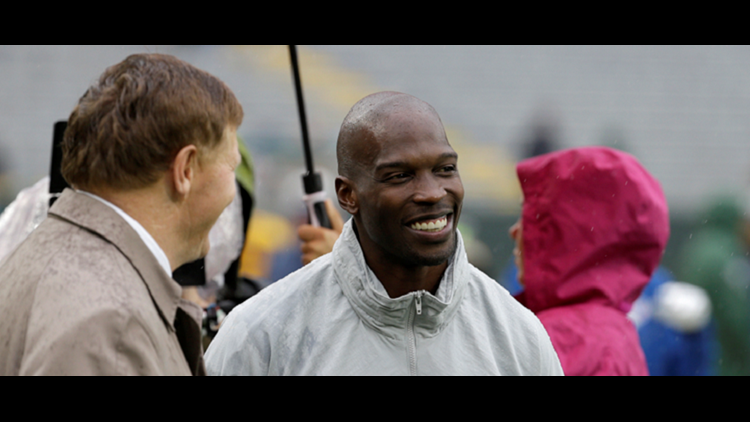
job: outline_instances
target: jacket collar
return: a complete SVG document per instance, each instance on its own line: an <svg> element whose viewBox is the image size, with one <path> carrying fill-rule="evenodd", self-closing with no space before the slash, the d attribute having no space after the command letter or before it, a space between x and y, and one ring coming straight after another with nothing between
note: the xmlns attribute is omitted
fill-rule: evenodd
<svg viewBox="0 0 750 422"><path fill-rule="evenodd" d="M94 194L79 189L77 192L87 195L96 199L113 209L133 228L156 258L166 273L171 276L172 272L169 261L165 253L147 230L136 220L126 213L116 205Z"/></svg>
<svg viewBox="0 0 750 422"><path fill-rule="evenodd" d="M181 299L182 287L167 275L161 267L155 256L151 252L134 229L114 210L103 203L89 196L66 188L62 194L50 209L49 213L97 234L118 248L129 260L144 282L160 314L171 329L175 329L174 323L178 308L182 308L195 319L200 310L186 304ZM200 325L200 316L196 322Z"/></svg>
<svg viewBox="0 0 750 422"><path fill-rule="evenodd" d="M341 235L334 246L332 254L335 278L357 314L364 323L384 335L391 337L401 335L397 332L412 324L428 336L437 334L455 315L463 296L470 274L470 268L460 233L457 231L457 248L441 280L435 296L426 291L412 292L397 298L389 298L382 284L367 265L360 245L353 228L353 222L351 218L345 225ZM417 307L421 307L421 314L416 315Z"/></svg>

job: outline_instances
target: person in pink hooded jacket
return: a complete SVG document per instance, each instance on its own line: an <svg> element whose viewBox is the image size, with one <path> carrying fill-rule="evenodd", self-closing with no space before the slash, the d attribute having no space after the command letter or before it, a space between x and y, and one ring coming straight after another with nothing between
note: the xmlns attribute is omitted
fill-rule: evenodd
<svg viewBox="0 0 750 422"><path fill-rule="evenodd" d="M585 147L553 152L522 161L516 166L524 197L521 218L510 228L510 235L516 242L514 253L520 282L525 288L516 298L537 315L549 333L566 375L648 375L648 369L635 327L626 314L648 282L659 263L669 237L669 220L667 204L659 182L630 154L604 147Z"/></svg>

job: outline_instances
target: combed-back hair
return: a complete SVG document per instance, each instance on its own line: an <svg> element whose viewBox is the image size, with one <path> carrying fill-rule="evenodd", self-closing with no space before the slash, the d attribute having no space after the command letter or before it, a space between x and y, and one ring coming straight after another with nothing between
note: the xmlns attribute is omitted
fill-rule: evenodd
<svg viewBox="0 0 750 422"><path fill-rule="evenodd" d="M177 152L191 143L201 150L210 150L219 144L227 127L239 127L243 118L242 107L232 92L222 81L206 72L172 56L159 54L135 54L106 69L97 82L86 91L70 115L62 146L62 174L68 183L77 188L98 187L103 186L120 190L136 189L151 185L169 168Z"/></svg>

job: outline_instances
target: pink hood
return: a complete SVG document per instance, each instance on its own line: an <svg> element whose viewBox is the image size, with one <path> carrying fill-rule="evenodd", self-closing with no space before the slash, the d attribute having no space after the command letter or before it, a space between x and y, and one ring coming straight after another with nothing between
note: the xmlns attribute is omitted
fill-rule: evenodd
<svg viewBox="0 0 750 422"><path fill-rule="evenodd" d="M517 171L524 195L522 215L524 276L525 290L517 299L540 317L551 336L567 374L572 366L566 353L572 352L571 345L581 348L589 347L588 351L578 350L576 359L596 360L598 355L616 353L611 351L603 352L600 347L635 348L642 355L635 330L626 319L626 313L648 282L659 263L669 237L669 219L666 201L659 183L630 154L604 147L589 147L560 151L525 160L518 164Z"/></svg>

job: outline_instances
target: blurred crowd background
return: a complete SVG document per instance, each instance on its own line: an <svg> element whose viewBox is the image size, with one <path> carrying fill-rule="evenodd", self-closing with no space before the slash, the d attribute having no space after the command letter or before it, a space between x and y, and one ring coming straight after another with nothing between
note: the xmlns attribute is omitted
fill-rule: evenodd
<svg viewBox="0 0 750 422"><path fill-rule="evenodd" d="M739 323L746 334L738 343L750 343L750 322L746 308L750 278L744 221L750 206L750 46L297 46L315 165L323 174L325 188L333 198L333 180L336 175L335 145L340 123L353 103L372 92L391 90L409 93L433 105L441 116L450 141L459 155L459 169L467 193L460 225L472 263L513 289L507 276L513 246L507 230L519 216L521 196L514 167L518 160L545 152L578 146L603 145L631 152L662 183L670 208L672 236L663 258L664 280L683 280L703 287L713 301L713 315ZM19 192L49 174L53 123L66 119L79 98L102 71L132 53L149 52L172 54L221 78L233 90L244 107L245 119L237 134L251 153L254 167L255 203L242 269L248 276L273 282L299 265L294 227L305 219L301 178L304 171L300 128L287 46L142 45L138 46L0 46L0 212ZM634 320L644 325L655 305L640 306ZM704 265L701 256L719 255ZM714 261L728 261L712 268Z"/></svg>

